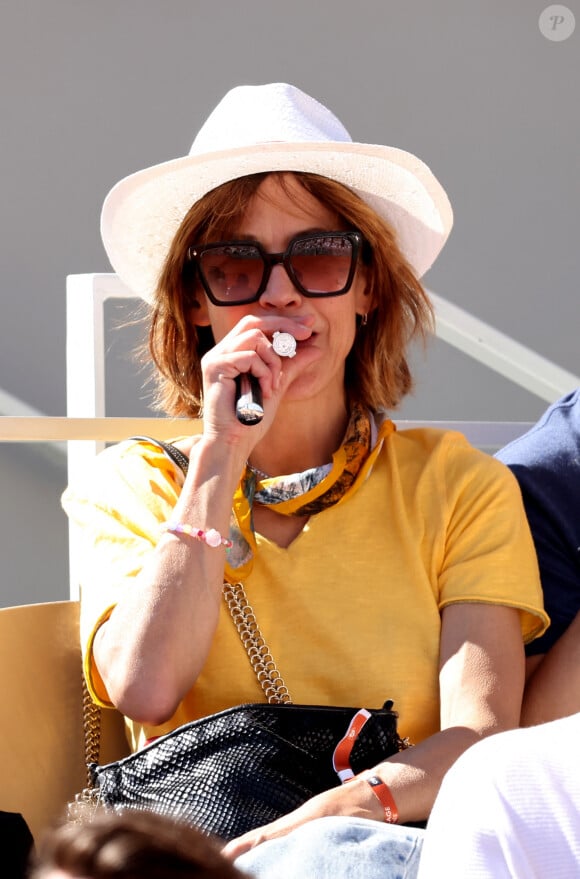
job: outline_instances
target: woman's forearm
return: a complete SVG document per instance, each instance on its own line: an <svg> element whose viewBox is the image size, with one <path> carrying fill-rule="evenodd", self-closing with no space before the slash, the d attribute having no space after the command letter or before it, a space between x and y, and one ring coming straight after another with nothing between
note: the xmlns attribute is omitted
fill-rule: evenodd
<svg viewBox="0 0 580 879"><path fill-rule="evenodd" d="M157 724L167 720L195 681L205 661L216 629L220 604L225 554L224 547L213 548L193 538L166 533L161 537L148 562L132 585L125 590L109 619L98 632L94 644L94 658L111 700L122 713L137 721ZM204 530L214 528L224 535L228 534L233 492L242 466L235 451L202 442L196 446L187 477L172 518Z"/></svg>

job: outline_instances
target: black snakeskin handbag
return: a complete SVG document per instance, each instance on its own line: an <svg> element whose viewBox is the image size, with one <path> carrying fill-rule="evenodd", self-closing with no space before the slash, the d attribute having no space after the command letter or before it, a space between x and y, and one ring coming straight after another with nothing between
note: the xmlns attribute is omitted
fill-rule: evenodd
<svg viewBox="0 0 580 879"><path fill-rule="evenodd" d="M261 703L238 706L184 725L124 759L104 766L92 765L90 770L102 804L117 811L128 808L147 809L171 815L197 826L207 833L228 840L275 819L297 807L313 795L341 783L332 763L336 746L344 737L353 718L359 715L356 708ZM384 708L372 711L353 746L349 761L354 773L373 766L405 746L396 733L397 717L387 702Z"/></svg>
<svg viewBox="0 0 580 879"><path fill-rule="evenodd" d="M294 704L264 640L242 584L224 582L223 595L267 702L237 706L183 725L131 755L105 766L92 762L88 767L93 789L87 792L91 801L119 811L127 808L146 809L174 816L226 841L286 814L317 793L338 785L408 746L409 742L399 737L393 703L387 700L382 708L370 710L356 708ZM188 461L174 446L142 437L163 447L176 464L186 471Z"/></svg>

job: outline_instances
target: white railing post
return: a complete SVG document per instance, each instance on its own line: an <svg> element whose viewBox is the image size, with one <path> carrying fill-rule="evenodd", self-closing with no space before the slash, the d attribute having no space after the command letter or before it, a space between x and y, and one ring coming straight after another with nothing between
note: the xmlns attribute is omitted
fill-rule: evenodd
<svg viewBox="0 0 580 879"><path fill-rule="evenodd" d="M67 378L67 416L74 418L92 418L105 416L105 348L104 303L109 298L129 298L133 296L116 275L108 274L81 274L68 276L67 285L66 374ZM90 466L94 456L106 447L103 441L85 440L68 442L68 480L73 483ZM73 524L69 523L69 562L70 598L78 598L79 590L76 559L81 542Z"/></svg>
<svg viewBox="0 0 580 879"><path fill-rule="evenodd" d="M88 417L103 416L105 407L104 370L104 298L102 292L94 287L94 275L79 275L67 277L66 373L67 377L67 417ZM90 463L94 456L104 448L104 442L90 441L68 441L68 482L74 482ZM81 545L80 535L76 525L69 520L69 590L71 599L79 599L78 555Z"/></svg>

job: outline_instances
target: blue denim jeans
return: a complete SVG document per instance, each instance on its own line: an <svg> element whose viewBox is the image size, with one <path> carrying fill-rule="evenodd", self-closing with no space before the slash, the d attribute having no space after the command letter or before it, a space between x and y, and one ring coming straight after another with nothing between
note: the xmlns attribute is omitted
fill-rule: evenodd
<svg viewBox="0 0 580 879"><path fill-rule="evenodd" d="M416 828L385 824L362 818L340 817L324 817L309 822L285 836L265 842L237 858L236 866L256 879L346 879L414 879L417 875L424 831Z"/></svg>

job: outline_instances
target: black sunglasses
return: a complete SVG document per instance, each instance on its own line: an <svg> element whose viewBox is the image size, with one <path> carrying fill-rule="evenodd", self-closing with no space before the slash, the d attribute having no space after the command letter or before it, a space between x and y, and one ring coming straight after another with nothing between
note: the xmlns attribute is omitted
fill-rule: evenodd
<svg viewBox="0 0 580 879"><path fill-rule="evenodd" d="M298 235L293 238L284 252L268 254L258 242L233 241L189 247L188 259L196 265L200 280L210 300L217 306L240 305L256 302L265 291L273 265L283 264L290 279L298 291L308 297L330 297L347 293L353 282L362 236L359 232L348 231L344 232L328 232Z"/></svg>

